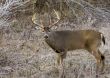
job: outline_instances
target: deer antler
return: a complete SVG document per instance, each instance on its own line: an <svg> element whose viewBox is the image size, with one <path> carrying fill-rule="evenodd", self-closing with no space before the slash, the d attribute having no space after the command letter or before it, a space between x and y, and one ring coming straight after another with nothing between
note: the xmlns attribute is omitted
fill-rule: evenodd
<svg viewBox="0 0 110 78"><path fill-rule="evenodd" d="M61 20L59 14L58 16L58 12L54 9L53 8L54 13L55 11L56 17L58 20L52 24L49 25L50 28L54 25L56 24ZM50 20L51 22L51 19Z"/></svg>
<svg viewBox="0 0 110 78"><path fill-rule="evenodd" d="M32 20L34 24L38 25L41 29L45 29L44 28L45 23L44 22L49 20L49 22L47 23L49 23L48 27L50 28L54 25L58 23L60 20L60 16L58 12L54 9L53 10L53 11L55 15L55 17L54 18L58 20L53 23L52 22L53 18L50 17L52 17L51 13L49 16L49 13L44 13L43 15L36 13L32 16ZM50 18L47 20L42 20L45 18Z"/></svg>

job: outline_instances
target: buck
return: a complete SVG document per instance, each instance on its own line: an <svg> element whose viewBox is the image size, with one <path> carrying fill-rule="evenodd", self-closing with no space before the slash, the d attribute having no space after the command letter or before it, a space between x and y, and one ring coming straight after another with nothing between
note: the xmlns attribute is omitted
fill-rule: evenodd
<svg viewBox="0 0 110 78"><path fill-rule="evenodd" d="M70 30L66 30L56 31L51 30L51 27L58 23L61 20L57 12L55 12L56 14L57 19L58 17L58 21L57 21L54 23L53 23L48 26L44 26L42 19L41 20L41 27L45 33L46 35L44 36L45 40L45 41L58 55L57 62L59 66L59 63L62 67L63 65L63 59L66 58L67 51L69 51L79 49L84 49L88 51L88 52L94 56L97 62L97 66L99 67L100 65L103 70L104 66L104 62L105 58L103 54L100 52L99 47L100 47L102 42L105 44L105 39L102 33L100 32L98 32L94 30L72 30L74 31ZM35 24L39 24L36 22L37 14L34 14L32 18L32 20Z"/></svg>

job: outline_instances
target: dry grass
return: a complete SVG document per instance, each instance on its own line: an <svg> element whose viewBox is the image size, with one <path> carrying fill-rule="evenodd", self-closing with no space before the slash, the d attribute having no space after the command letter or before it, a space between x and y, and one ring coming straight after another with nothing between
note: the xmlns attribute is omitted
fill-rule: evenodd
<svg viewBox="0 0 110 78"><path fill-rule="evenodd" d="M9 26L5 26L1 21L4 21L0 16L0 77L1 78L58 78L58 74L59 74L56 63L56 55L54 51L44 42L43 37L44 33L43 33L38 29L36 30L34 25L31 20L32 14L32 9L25 12L24 11L14 12L16 16L15 16L13 20L9 22L10 21L5 21L7 25ZM65 20L59 24L58 23L58 27L54 27L51 29L61 30L65 30L65 29L69 30L86 29L93 29L99 31L103 33L106 39L106 44L105 46L100 48L100 49L105 56L106 60L105 61L105 69L104 74L102 74L98 75L98 78L110 78L110 51L109 53L110 47L110 22L109 17L107 19L107 15L109 16L110 14L106 13L105 11L101 11L99 12L98 10L94 11L89 11L90 10L90 8L86 8L87 11L88 9L87 17L83 16L85 17L78 17L79 21L76 23L71 20ZM68 52L67 57L64 61L64 65L65 73L66 78L96 78L96 63L95 58L86 51L84 50L74 50L76 51L72 51ZM99 17L98 11L102 16L106 15L105 16L103 19L100 15ZM94 14L89 14L92 12L94 12ZM82 19L83 21L83 22L81 21ZM20 10L22 9L17 9ZM106 16L106 20L105 18Z"/></svg>

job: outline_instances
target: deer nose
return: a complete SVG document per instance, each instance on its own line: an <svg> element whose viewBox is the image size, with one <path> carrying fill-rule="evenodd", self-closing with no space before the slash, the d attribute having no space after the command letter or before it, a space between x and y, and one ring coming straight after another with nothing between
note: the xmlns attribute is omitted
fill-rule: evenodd
<svg viewBox="0 0 110 78"><path fill-rule="evenodd" d="M47 39L48 37L48 35L46 35L43 37Z"/></svg>

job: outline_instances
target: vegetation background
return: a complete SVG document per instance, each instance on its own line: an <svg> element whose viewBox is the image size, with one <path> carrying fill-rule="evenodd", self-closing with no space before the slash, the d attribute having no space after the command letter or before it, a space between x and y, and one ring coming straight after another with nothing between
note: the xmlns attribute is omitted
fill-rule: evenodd
<svg viewBox="0 0 110 78"><path fill-rule="evenodd" d="M35 11L33 3L37 2L35 1L37 0L0 0L0 78L58 78L58 71L56 67L56 55L54 51L45 43L43 38L44 34L44 33L40 31L39 26L38 29L35 29L36 25L34 24L33 23L31 19L33 14ZM110 78L110 50L110 0L65 0L66 4L70 7L73 14L73 18L68 17L64 19L59 23L58 22L57 26L52 27L52 30L70 30L87 29L91 29L99 31L103 33L106 39L106 44L105 46L100 48L100 49L105 56L106 60L105 61L105 67L104 74L98 76L98 78ZM66 71L66 78L96 78L96 63L95 58L86 51L84 50L74 50L76 51L72 51L68 52L67 57L64 61L64 67ZM47 0L53 3L51 4L54 5L54 0ZM59 1L61 0L57 0L55 1Z"/></svg>

